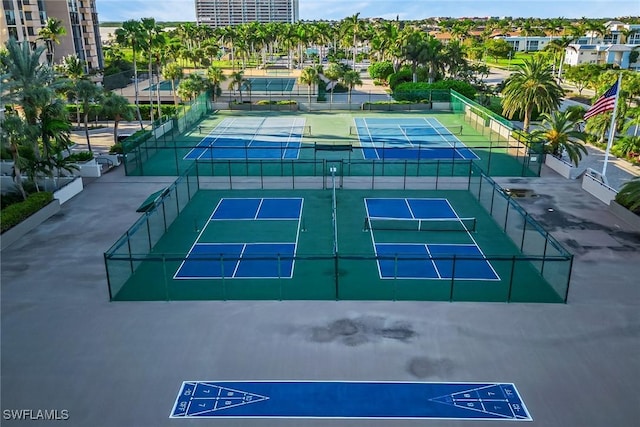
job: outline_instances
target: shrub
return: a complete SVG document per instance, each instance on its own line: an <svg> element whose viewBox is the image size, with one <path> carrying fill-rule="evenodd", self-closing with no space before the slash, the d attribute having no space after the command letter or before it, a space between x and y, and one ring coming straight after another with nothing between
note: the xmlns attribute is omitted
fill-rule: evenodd
<svg viewBox="0 0 640 427"><path fill-rule="evenodd" d="M18 224L48 204L53 200L53 194L49 192L40 192L28 196L27 200L13 204L5 208L0 211L0 218L1 232L4 232Z"/></svg>
<svg viewBox="0 0 640 427"><path fill-rule="evenodd" d="M73 153L66 158L70 161L77 162L84 162L92 160L94 157L93 153L88 151L84 151L82 152L77 152Z"/></svg>
<svg viewBox="0 0 640 427"><path fill-rule="evenodd" d="M116 143L110 147L109 152L111 154L123 154L123 148L121 143Z"/></svg>
<svg viewBox="0 0 640 427"><path fill-rule="evenodd" d="M368 71L371 78L378 81L386 81L389 77L394 71L393 64L389 61L385 61L381 62L377 62L372 64L368 67Z"/></svg>
<svg viewBox="0 0 640 427"><path fill-rule="evenodd" d="M411 70L405 68L389 76L388 80L390 88L394 91L399 84L407 82L412 82L413 78L413 74L412 74Z"/></svg>
<svg viewBox="0 0 640 427"><path fill-rule="evenodd" d="M616 196L615 201L628 209L638 215L640 215L640 178L637 177L624 184Z"/></svg>

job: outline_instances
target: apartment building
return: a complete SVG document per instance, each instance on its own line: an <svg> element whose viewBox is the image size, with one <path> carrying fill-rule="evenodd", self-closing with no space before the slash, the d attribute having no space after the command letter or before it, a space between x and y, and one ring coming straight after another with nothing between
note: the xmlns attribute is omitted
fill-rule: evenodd
<svg viewBox="0 0 640 427"><path fill-rule="evenodd" d="M4 44L10 38L14 38L20 41L26 41L36 44L43 43L38 38L38 32L45 24L48 17L59 19L66 30L66 34L60 38L60 44L55 47L54 63L60 62L63 57L71 54L75 54L86 63L86 72L104 67L101 43L98 16L94 0L2 0L0 8L0 44Z"/></svg>
<svg viewBox="0 0 640 427"><path fill-rule="evenodd" d="M275 22L293 23L299 21L299 0L195 0L196 14L196 22L200 25L207 25L214 28L241 24L251 22L258 22L262 23Z"/></svg>
<svg viewBox="0 0 640 427"><path fill-rule="evenodd" d="M632 62L632 51L640 51L640 25L636 24L624 24L618 21L610 21L605 24L606 30L604 33L588 32L582 37L578 38L575 43L570 45L566 50L564 63L573 66L587 63L600 65L613 64L622 69L627 69L640 71L640 58Z"/></svg>

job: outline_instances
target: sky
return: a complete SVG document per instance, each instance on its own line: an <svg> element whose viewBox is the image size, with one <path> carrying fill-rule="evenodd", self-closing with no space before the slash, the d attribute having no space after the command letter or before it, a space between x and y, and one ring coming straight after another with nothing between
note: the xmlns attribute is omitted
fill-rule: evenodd
<svg viewBox="0 0 640 427"><path fill-rule="evenodd" d="M489 16L534 17L547 18L554 17L577 18L583 17L598 18L625 16L640 16L640 0L506 0L498 1L476 0L319 0L299 0L300 10L300 18L304 20L315 20L319 19L338 20L359 13L362 18L379 17L390 19L418 19L430 17L484 17ZM100 22L121 21L146 17L152 17L159 21L195 21L195 0L96 0Z"/></svg>

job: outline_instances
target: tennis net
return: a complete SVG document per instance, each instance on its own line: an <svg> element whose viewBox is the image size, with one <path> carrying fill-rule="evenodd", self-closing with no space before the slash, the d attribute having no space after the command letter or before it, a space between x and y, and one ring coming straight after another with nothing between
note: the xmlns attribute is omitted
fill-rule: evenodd
<svg viewBox="0 0 640 427"><path fill-rule="evenodd" d="M475 232L477 220L475 217L463 218L440 218L418 219L388 218L376 218L369 217L365 219L365 230L413 231L438 231L453 232L457 231L464 232Z"/></svg>
<svg viewBox="0 0 640 427"><path fill-rule="evenodd" d="M257 135L272 136L284 136L286 137L294 135L303 136L311 136L311 125L303 125L299 126L277 126L254 128L241 127L237 126L233 127L219 126L209 131L208 136L230 136L234 135L251 136ZM204 133L204 128L203 130L199 133Z"/></svg>
<svg viewBox="0 0 640 427"><path fill-rule="evenodd" d="M422 126L410 126L398 125L396 126L350 126L349 135L370 135L374 137L382 137L392 135L402 135L411 137L432 136L463 135L463 126L442 127Z"/></svg>

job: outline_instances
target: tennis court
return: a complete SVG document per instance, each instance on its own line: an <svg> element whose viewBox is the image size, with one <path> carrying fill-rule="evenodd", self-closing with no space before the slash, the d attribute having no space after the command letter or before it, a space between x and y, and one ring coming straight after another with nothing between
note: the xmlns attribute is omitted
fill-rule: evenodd
<svg viewBox="0 0 640 427"><path fill-rule="evenodd" d="M197 178L197 169L176 182L152 211L147 212L105 255L110 295L113 300L249 300L264 299L335 300L405 300L562 302L566 296L571 267L571 256L493 183L480 175L469 175L469 190L459 190L460 178L455 178L449 190L337 189L331 186L320 189L265 190L259 189L228 190L208 189L210 177Z"/></svg>
<svg viewBox="0 0 640 427"><path fill-rule="evenodd" d="M212 159L226 159L235 160L258 159L298 159L303 135L310 132L309 128L305 126L305 118L254 117L237 117L223 120L191 150L184 156L183 160Z"/></svg>
<svg viewBox="0 0 640 427"><path fill-rule="evenodd" d="M299 198L222 198L218 204L174 276L174 279L249 278L259 279L293 277L294 260L300 227L303 199ZM279 227L279 242L255 241L257 235L252 231L256 228ZM231 237L224 231L232 228L236 231ZM276 258L271 257L276 253Z"/></svg>
<svg viewBox="0 0 640 427"><path fill-rule="evenodd" d="M492 266L487 260L472 235L476 230L476 218L461 218L455 211L447 199L437 198L366 198L365 202L367 215L366 219L377 260L380 279L418 279L501 280ZM406 232L451 232L451 243L433 243L425 233L423 242L413 243ZM388 241L380 242L385 236Z"/></svg>
<svg viewBox="0 0 640 427"><path fill-rule="evenodd" d="M248 78L249 85L244 85L244 90L249 89L253 92L291 92L295 86L296 78L260 78L256 77L254 78Z"/></svg>
<svg viewBox="0 0 640 427"><path fill-rule="evenodd" d="M161 81L157 84L153 84L143 90L147 91L150 90L171 91L172 89L172 85L171 81L163 80L165 81ZM176 90L179 84L179 80L176 80L174 84L176 84L175 85Z"/></svg>
<svg viewBox="0 0 640 427"><path fill-rule="evenodd" d="M355 118L355 131L362 147L364 159L460 159L479 160L478 156L461 141L453 132L462 134L462 126L449 129L433 117L423 117L419 118Z"/></svg>

